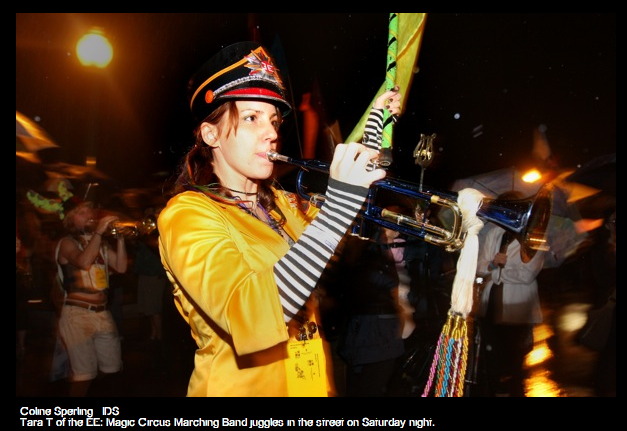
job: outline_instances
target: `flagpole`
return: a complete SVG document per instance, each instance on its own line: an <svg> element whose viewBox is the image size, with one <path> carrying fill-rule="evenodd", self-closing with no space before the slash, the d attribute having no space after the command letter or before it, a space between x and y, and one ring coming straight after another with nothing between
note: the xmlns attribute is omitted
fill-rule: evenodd
<svg viewBox="0 0 627 431"><path fill-rule="evenodd" d="M389 20L386 73L385 85L387 90L392 90L395 86L397 65L396 61L398 44L398 13L390 13ZM386 167L391 165L393 160L392 147L392 135L394 119L388 110L384 110L384 118L382 138L381 151L377 162L382 166Z"/></svg>

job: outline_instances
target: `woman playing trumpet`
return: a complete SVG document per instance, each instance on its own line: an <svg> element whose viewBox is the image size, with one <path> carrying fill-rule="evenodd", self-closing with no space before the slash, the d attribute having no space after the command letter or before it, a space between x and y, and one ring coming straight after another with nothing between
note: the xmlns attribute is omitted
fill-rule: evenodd
<svg viewBox="0 0 627 431"><path fill-rule="evenodd" d="M173 288L176 306L187 323L198 346L195 355L195 367L188 385L187 396L325 396L334 394L323 352L306 350L321 345L312 292L322 272L364 201L370 185L386 176L383 169L368 170L367 165L379 152L360 143L339 144L334 151L325 203L319 210L311 205L304 213L294 195L277 188L272 179L274 164L266 157L269 151L277 150L281 120L291 111L279 71L264 48L253 42L243 42L226 47L203 65L190 81L189 94L191 111L196 121L196 143L184 158L172 197L158 219L161 258ZM394 114L400 110L400 93L390 90L377 99L371 124L378 131L382 127L378 121L385 106Z"/></svg>

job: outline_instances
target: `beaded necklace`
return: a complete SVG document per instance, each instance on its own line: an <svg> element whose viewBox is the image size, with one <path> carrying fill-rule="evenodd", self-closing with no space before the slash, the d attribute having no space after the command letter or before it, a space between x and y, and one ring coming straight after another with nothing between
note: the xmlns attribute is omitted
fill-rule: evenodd
<svg viewBox="0 0 627 431"><path fill-rule="evenodd" d="M267 211L262 205L258 205L258 199L252 200L244 200L237 196L231 197L223 195L220 191L220 183L213 183L205 186L194 185L190 185L190 188L198 190L215 199L223 201L235 201L236 205L246 212L264 223L270 227L289 243L290 246L294 244L294 240L289 236L275 219ZM258 195L258 192L252 193L241 192L239 191L224 187L226 189L235 193L239 193L245 195ZM262 220L256 212L257 206L263 211L265 220ZM249 208L247 203L253 203Z"/></svg>
<svg viewBox="0 0 627 431"><path fill-rule="evenodd" d="M264 223L270 227L283 238L287 241L290 246L294 244L293 239L289 236L275 219L275 218L270 215L263 205L257 206L257 201L252 208L248 208L243 202L236 204L246 212ZM263 212L264 216L263 218L259 217L259 216L254 209L259 208Z"/></svg>

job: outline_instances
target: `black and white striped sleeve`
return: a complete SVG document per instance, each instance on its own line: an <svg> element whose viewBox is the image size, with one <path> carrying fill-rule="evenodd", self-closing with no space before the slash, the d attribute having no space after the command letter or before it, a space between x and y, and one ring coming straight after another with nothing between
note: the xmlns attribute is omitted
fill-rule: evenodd
<svg viewBox="0 0 627 431"><path fill-rule="evenodd" d="M274 265L274 275L279 289L284 316L286 322L290 321L296 314L309 297L317 282L340 241L347 231L364 202L369 189L364 187L347 184L330 178L328 184L325 201L314 221L306 228L301 236L286 254Z"/></svg>
<svg viewBox="0 0 627 431"><path fill-rule="evenodd" d="M362 142L365 145L376 150L380 150L381 148L383 127L383 109L372 108L364 126L364 134Z"/></svg>

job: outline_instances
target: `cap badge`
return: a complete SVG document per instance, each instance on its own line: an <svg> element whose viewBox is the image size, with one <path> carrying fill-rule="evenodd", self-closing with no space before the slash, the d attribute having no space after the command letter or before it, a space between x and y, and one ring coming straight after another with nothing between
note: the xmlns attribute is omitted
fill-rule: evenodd
<svg viewBox="0 0 627 431"><path fill-rule="evenodd" d="M281 89L284 89L281 79L278 73L278 68L273 64L271 59L265 51L263 47L260 47L252 52L244 58L249 62L244 66L252 70L248 75L256 75L260 74L262 79L268 79L276 82Z"/></svg>

